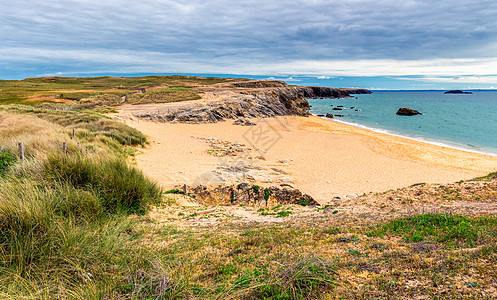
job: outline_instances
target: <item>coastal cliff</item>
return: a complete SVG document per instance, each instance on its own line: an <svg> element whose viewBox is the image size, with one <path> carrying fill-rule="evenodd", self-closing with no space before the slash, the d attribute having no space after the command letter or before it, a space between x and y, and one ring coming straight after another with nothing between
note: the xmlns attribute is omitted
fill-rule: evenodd
<svg viewBox="0 0 497 300"><path fill-rule="evenodd" d="M211 89L200 90L204 95L204 99L171 104L155 105L151 107L133 108L132 115L137 118L163 122L202 123L214 123L228 119L249 118L262 118L289 115L310 116L310 106L306 98L342 98L349 97L353 93L371 93L367 90L359 89L343 89L323 87L307 87L289 86L285 83L280 81L250 81L233 83L228 86L224 85ZM209 101L205 101L208 97Z"/></svg>

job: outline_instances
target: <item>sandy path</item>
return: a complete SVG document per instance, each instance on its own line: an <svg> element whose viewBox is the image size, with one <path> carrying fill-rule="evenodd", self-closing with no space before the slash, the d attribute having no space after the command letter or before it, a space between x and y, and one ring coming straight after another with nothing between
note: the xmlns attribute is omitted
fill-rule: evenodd
<svg viewBox="0 0 497 300"><path fill-rule="evenodd" d="M130 120L126 120L127 124L138 129L149 136L152 141L151 145L136 157L137 165L146 173L166 188L185 183L190 184L226 163L244 163L253 165L258 173L270 173L274 169L278 170L278 175L257 177L255 182L264 186L275 185L287 180L295 187L312 196L321 203L326 203L334 196L372 192L379 192L402 187L421 182L430 183L447 183L484 175L497 169L497 157L447 148L366 130L316 117L296 117L292 116L255 120L257 126L248 127L232 125L233 120L214 124L175 124ZM225 141L242 143L253 149L247 153L245 158L235 157L216 157L206 153L211 146L199 137L219 139ZM253 158L262 155L266 160ZM232 178L232 182L240 181Z"/></svg>

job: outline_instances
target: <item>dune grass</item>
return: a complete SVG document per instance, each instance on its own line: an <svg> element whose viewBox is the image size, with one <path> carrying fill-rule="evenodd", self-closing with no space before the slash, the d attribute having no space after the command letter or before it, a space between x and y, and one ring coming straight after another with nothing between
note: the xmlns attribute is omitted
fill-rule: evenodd
<svg viewBox="0 0 497 300"><path fill-rule="evenodd" d="M161 199L162 190L128 162L128 143L124 140L132 136L136 143L145 137L133 129L97 114L82 112L56 112L20 106L1 108L0 117L0 299L77 299L100 298L120 291L121 285L125 285L131 273L152 268L151 260L153 256L142 247L133 248L136 223L130 215L142 214ZM17 141L24 141L26 152L26 161L20 162L17 156ZM118 129L121 133L123 142L108 133ZM61 143L67 142L67 152L62 152ZM76 128L76 136L72 138L72 128Z"/></svg>

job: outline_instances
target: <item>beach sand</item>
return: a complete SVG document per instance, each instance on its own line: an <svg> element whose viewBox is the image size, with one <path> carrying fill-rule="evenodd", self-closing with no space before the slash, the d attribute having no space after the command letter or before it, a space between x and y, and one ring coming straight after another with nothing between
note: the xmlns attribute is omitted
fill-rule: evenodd
<svg viewBox="0 0 497 300"><path fill-rule="evenodd" d="M257 126L234 126L233 120L212 124L175 124L126 119L126 114L121 112L120 116L128 124L149 136L151 143L136 156L136 163L146 174L157 181L166 189L179 185L205 181L212 172L225 179L226 183L238 183L247 171L254 183L263 186L277 185L286 183L310 195L322 204L326 204L335 196L380 192L403 187L418 183L449 183L485 175L497 169L497 157L429 144L409 139L376 132L312 116L308 117L292 116L253 120ZM234 156L218 157L208 153L212 148L211 143L201 138L215 138L221 141L244 144L238 148L251 148ZM243 166L241 171L232 166Z"/></svg>

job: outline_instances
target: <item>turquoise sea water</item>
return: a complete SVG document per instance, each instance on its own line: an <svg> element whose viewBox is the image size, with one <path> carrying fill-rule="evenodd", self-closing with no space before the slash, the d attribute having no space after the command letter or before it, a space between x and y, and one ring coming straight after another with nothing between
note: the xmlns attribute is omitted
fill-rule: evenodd
<svg viewBox="0 0 497 300"><path fill-rule="evenodd" d="M473 94L446 94L442 91L376 91L372 94L364 95L352 95L358 98L332 99L309 99L312 114L324 114L328 113L345 115L342 118L336 116L336 120L388 133L395 134L426 141L474 151L497 154L497 91L473 91ZM408 116L397 116L396 111L401 107L409 107L419 111L424 115ZM331 109L341 104L344 110L338 111Z"/></svg>

